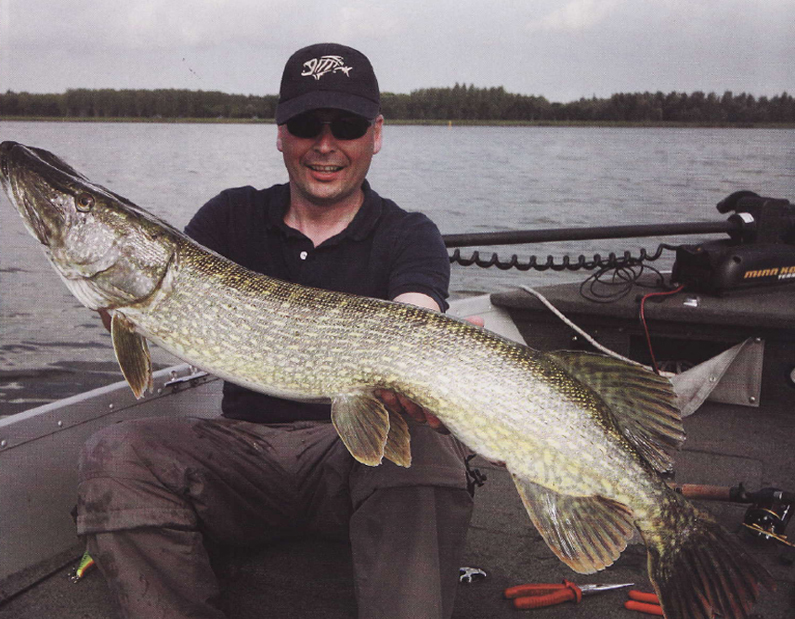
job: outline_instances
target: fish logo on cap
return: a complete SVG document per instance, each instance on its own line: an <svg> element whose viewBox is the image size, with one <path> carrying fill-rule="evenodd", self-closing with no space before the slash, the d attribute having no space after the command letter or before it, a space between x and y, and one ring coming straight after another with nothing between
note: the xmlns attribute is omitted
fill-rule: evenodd
<svg viewBox="0 0 795 619"><path fill-rule="evenodd" d="M302 71L301 76L311 76L318 80L327 73L332 72L343 72L346 76L350 77L351 66L346 66L342 56L332 55L326 55L319 58L313 58L303 63L304 70Z"/></svg>

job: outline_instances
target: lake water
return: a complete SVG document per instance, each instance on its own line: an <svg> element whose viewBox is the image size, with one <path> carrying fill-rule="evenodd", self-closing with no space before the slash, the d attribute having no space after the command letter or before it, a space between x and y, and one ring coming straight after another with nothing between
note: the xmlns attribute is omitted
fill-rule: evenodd
<svg viewBox="0 0 795 619"><path fill-rule="evenodd" d="M769 196L795 200L795 130L636 128L386 126L382 151L375 157L369 178L375 189L407 209L425 211L444 233L478 232L498 230L722 220L714 205L732 191L747 189ZM250 184L260 187L287 180L280 154L275 147L275 125L49 123L0 122L0 140L13 140L53 151L95 182L102 184L182 228L198 207L225 187ZM13 402L19 410L16 392L25 381L47 380L54 368L73 373L70 380L77 380L82 369L112 368L113 355L109 340L94 314L84 309L64 287L4 196L0 198L0 406ZM452 290L494 290L522 283L532 285L581 280L586 275L508 271L453 266ZM545 244L519 248L499 248L500 255L574 255L655 249L659 242L694 242L694 237ZM160 353L154 357L164 363L172 360Z"/></svg>

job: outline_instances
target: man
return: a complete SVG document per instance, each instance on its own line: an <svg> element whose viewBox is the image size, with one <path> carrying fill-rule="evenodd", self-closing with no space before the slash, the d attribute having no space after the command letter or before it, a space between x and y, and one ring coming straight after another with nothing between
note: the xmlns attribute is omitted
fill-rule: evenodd
<svg viewBox="0 0 795 619"><path fill-rule="evenodd" d="M369 619L450 617L472 503L466 488L463 447L443 430L439 420L392 391L376 394L389 406L412 417L412 467L405 469L388 462L374 468L358 464L348 454L329 422L329 406L280 400L226 382L222 404L223 417L211 420L185 419L142 420L108 427L88 441L81 459L77 531L85 537L124 618L221 618L219 590L205 542L251 546L302 533L351 540L359 617ZM263 190L246 187L226 190L202 207L185 230L200 243L254 270L302 284L411 303L444 311L450 264L438 230L423 214L405 212L373 191L365 179L372 157L381 149L383 120L377 81L367 58L355 49L335 44L318 44L298 50L285 65L276 117L278 127L277 148L282 151L290 182Z"/></svg>

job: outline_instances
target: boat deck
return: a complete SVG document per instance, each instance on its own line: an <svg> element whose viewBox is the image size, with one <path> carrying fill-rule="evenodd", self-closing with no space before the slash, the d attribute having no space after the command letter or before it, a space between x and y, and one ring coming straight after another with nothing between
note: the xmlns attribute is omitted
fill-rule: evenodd
<svg viewBox="0 0 795 619"><path fill-rule="evenodd" d="M632 543L615 565L596 575L584 576L571 572L549 550L530 523L505 470L480 462L477 466L488 475L486 484L477 490L475 511L468 538L464 564L484 569L488 576L469 585L461 583L453 617L457 619L492 619L531 616L541 619L614 618L640 616L622 607L627 598L625 591L613 591L584 599L578 606L570 603L547 609L517 612L501 594L506 587L527 582L559 582L566 578L576 583L611 583L634 582L639 589L651 591L646 575L646 554L642 543ZM322 617L329 619L356 617L349 551L344 544L305 539L254 550L232 551L219 563L230 619L252 619L263 615L281 617ZM779 428L778 436L760 436L748 408L709 404L686 421L689 441L678 459L676 481L686 483L732 484L742 480L750 490L769 485L790 489L795 478L795 417L786 413L766 413L767 421ZM0 607L0 618L110 619L114 618L102 576L95 570L77 584L70 582L66 567ZM736 532L744 547L770 570L779 586L774 593L764 592L754 610L755 619L791 619L795 614L795 550L777 542L761 540L741 531L745 506L714 502L701 502L731 531ZM771 468L769 462L784 463Z"/></svg>

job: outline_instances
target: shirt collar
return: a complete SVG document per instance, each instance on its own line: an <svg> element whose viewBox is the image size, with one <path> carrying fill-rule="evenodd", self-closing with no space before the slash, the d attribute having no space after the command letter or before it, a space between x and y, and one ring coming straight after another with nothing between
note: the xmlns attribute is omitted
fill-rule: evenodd
<svg viewBox="0 0 795 619"><path fill-rule="evenodd" d="M369 182L365 180L362 185L364 200L362 205L352 221L343 232L327 240L322 245L335 244L347 238L357 241L363 240L371 233L382 213L382 201L380 196L371 189ZM276 228L282 230L288 237L293 236L304 237L300 232L286 225L283 219L289 204L289 183L278 186L276 194L269 205L267 215L266 224L269 229Z"/></svg>

